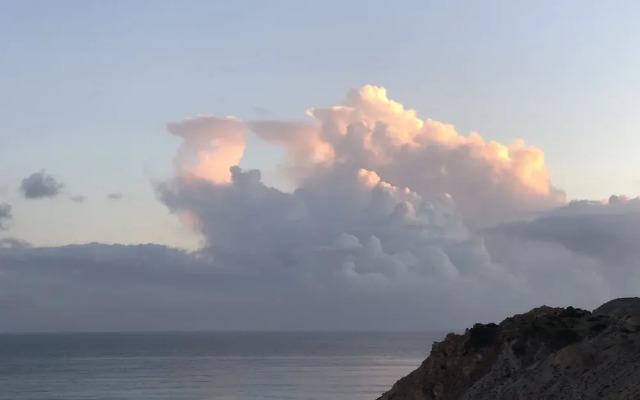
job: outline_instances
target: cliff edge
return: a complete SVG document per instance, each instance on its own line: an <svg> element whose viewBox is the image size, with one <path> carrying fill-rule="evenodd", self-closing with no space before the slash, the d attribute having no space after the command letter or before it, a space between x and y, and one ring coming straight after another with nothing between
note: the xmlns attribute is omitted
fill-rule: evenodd
<svg viewBox="0 0 640 400"><path fill-rule="evenodd" d="M506 319L499 324L476 324L461 335L449 333L443 341L435 343L428 358L413 372L400 380L377 400L484 400L601 399L640 400L640 298L623 298L609 301L592 312L571 307L565 308L540 307Z"/></svg>

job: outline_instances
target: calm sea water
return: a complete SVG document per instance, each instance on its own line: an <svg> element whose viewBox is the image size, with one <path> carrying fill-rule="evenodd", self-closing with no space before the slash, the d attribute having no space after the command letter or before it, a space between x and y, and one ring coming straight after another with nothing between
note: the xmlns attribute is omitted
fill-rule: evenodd
<svg viewBox="0 0 640 400"><path fill-rule="evenodd" d="M398 379L415 369L427 355L434 340L440 340L445 335L430 333L157 333L116 334L97 334L0 335L0 400L91 400L124 399L147 400L255 400L259 399L334 400L372 400L385 391Z"/></svg>

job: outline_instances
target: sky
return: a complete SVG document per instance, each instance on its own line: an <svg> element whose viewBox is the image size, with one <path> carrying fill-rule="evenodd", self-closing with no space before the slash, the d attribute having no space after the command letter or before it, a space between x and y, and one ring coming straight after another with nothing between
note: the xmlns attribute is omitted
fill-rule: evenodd
<svg viewBox="0 0 640 400"><path fill-rule="evenodd" d="M640 6L631 1L480 2L446 1L281 1L269 4L257 1L0 1L0 289L0 314L29 316L7 319L5 330L219 329L442 328L496 318L547 300L593 307L613 296L633 293L637 252L640 175L639 97L640 43L637 21Z"/></svg>

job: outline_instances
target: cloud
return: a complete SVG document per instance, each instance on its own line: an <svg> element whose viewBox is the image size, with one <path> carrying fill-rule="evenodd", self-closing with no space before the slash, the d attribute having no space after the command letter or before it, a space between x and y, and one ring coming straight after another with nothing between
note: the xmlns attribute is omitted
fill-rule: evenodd
<svg viewBox="0 0 640 400"><path fill-rule="evenodd" d="M263 184L258 171L243 171L236 167L232 169L231 185L218 185L208 182L181 179L160 188L161 199L174 211L187 210L198 219L200 230L208 240L203 251L215 262L247 276L247 282L254 279L262 282L261 295L268 299L282 295L289 302L308 304L332 327L380 329L384 327L434 329L470 324L477 320L494 320L539 304L594 306L616 293L623 293L626 287L618 281L609 279L605 265L589 255L567 249L560 243L487 236L468 228L449 196L428 201L409 189L402 189L384 182L374 173L363 169L351 176L331 177L333 191L324 190L328 184L301 188L292 193L284 193ZM335 306L342 311L332 315ZM294 294L289 288L297 288Z"/></svg>
<svg viewBox="0 0 640 400"><path fill-rule="evenodd" d="M350 93L339 106L309 109L310 123L286 121L242 121L233 117L198 116L169 126L170 133L183 139L175 159L175 177L156 186L158 199L204 238L203 247L193 254L160 246L111 246L95 244L46 249L15 245L0 247L0 319L8 330L295 329L458 329L478 321L495 321L542 304L592 308L612 297L627 295L640 284L640 277L633 267L640 259L635 245L640 239L636 199L613 197L606 202L585 201L566 203L564 193L552 185L541 150L516 141L508 145L483 140L477 133L462 137L449 125L418 117L415 112L388 98L383 88L367 86ZM238 168L249 132L286 150L293 190L286 191L265 185L259 171Z"/></svg>
<svg viewBox="0 0 640 400"><path fill-rule="evenodd" d="M451 195L467 222L475 226L485 225L532 212L549 209L564 203L565 193L552 186L542 151L517 140L507 145L485 140L476 132L464 137L457 133L453 126L429 119L419 119L415 110L407 109L401 104L388 98L384 88L367 85L349 93L342 105L309 109L307 113L313 120L308 123L281 121L251 121L247 124L257 136L271 143L282 146L290 155L290 165L298 185L327 171L364 169L375 171L383 180L400 187L406 187L427 198L445 193Z"/></svg>
<svg viewBox="0 0 640 400"><path fill-rule="evenodd" d="M577 254L595 261L601 266L601 273L608 282L614 282L616 286L629 294L633 294L637 289L640 279L638 264L640 260L640 249L638 245L640 238L640 198L629 199L625 197L613 196L605 202L583 201L574 201L565 206L544 214L534 219L504 223L487 231L492 235L501 235L523 240L559 246L574 254Z"/></svg>
<svg viewBox="0 0 640 400"><path fill-rule="evenodd" d="M531 237L515 237L502 230L502 224L517 218L551 215L566 205L564 192L552 186L542 151L518 141L505 145L483 139L476 133L461 137L452 126L428 119L419 119L415 112L388 98L383 88L368 86L351 92L340 106L309 109L310 123L283 121L237 121L236 129L226 133L216 129L214 137L234 137L246 127L260 138L285 148L295 189L290 194L263 184L259 170L244 171L233 165L224 181L207 174L207 163L220 161L216 168L229 165L229 159L213 157L187 170L179 169L175 179L158 187L159 198L177 215L189 215L190 225L205 237L204 252L218 264L260 279L268 293L287 293L286 287L300 288L300 298L316 297L315 310L340 298L343 318L370 326L375 319L388 321L395 310L411 317L395 316L406 327L417 314L433 327L510 313L543 303L596 305L612 294L626 291L625 283L613 278L606 268L628 271L623 264L609 266L592 254L578 251L557 240L546 241ZM370 320L363 316L363 307L373 307L376 311L368 311ZM200 174L187 173L202 166ZM498 225L501 229L482 229Z"/></svg>
<svg viewBox="0 0 640 400"><path fill-rule="evenodd" d="M221 118L210 116L200 116L180 122L168 124L168 130L174 135L184 139L174 161L178 171L186 175L207 179L219 183L227 183L230 179L229 168L239 162L244 151L247 132L245 124L235 117L225 117Z"/></svg>
<svg viewBox="0 0 640 400"><path fill-rule="evenodd" d="M636 238L640 237L640 198L629 199L612 196L608 202L598 202L576 201L532 220L505 223L494 228L490 231L512 235L542 242L549 242L558 243L571 251L589 255L608 263L634 263L640 260L640 249L637 245Z"/></svg>
<svg viewBox="0 0 640 400"><path fill-rule="evenodd" d="M0 249L17 249L19 248L24 249L32 246L27 242L23 240L16 238L10 237L6 237L4 238L0 238Z"/></svg>
<svg viewBox="0 0 640 400"><path fill-rule="evenodd" d="M46 174L43 170L42 172L35 173L22 180L20 188L25 198L30 199L50 198L57 197L64 185L56 181L56 179L51 175Z"/></svg>
<svg viewBox="0 0 640 400"><path fill-rule="evenodd" d="M221 284L199 266L199 261L177 250L151 245L125 247L94 244L54 248L30 248L19 245L0 246L0 315L3 321L2 331L49 331L157 329L185 326L198 327L198 321L211 321L205 313L216 308L215 293L207 293ZM215 275L219 280L224 277Z"/></svg>
<svg viewBox="0 0 640 400"><path fill-rule="evenodd" d="M87 201L87 197L83 195L75 195L69 197L70 200L76 203L83 203Z"/></svg>
<svg viewBox="0 0 640 400"><path fill-rule="evenodd" d="M532 238L496 228L492 233L480 234L466 228L447 197L429 203L412 192L385 184L371 173L364 170L352 177L351 196L321 199L303 191L284 193L262 185L257 172L234 169L231 185L181 180L159 189L164 200L176 210L189 203L194 213L208 210L207 202L214 200L217 213L208 212L201 224L209 242L201 252L189 253L156 245L118 246L94 244L53 248L32 248L21 244L0 245L0 313L5 331L206 329L241 330L266 329L449 329L465 327L477 321L495 321L540 304L594 307L609 298L627 294L640 283L637 272L623 260L595 257L582 250L570 250L561 240ZM601 236L613 240L610 229L603 228ZM336 213L346 219L325 218Z"/></svg>
<svg viewBox="0 0 640 400"><path fill-rule="evenodd" d="M107 198L110 200L120 200L123 198L123 194L121 193L114 192L107 195Z"/></svg>
<svg viewBox="0 0 640 400"><path fill-rule="evenodd" d="M7 227L6 223L7 224L12 218L12 206L8 204L4 203L0 203L0 230L6 229Z"/></svg>

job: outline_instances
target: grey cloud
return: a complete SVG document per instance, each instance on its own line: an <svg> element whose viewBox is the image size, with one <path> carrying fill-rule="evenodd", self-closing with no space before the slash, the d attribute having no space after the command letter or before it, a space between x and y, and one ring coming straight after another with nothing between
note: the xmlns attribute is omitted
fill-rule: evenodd
<svg viewBox="0 0 640 400"><path fill-rule="evenodd" d="M353 293L343 289L330 293L305 281L304 272L288 279L265 271L236 271L220 267L204 258L165 248L125 247L98 245L54 249L20 248L0 249L0 313L5 331L161 330L166 329L205 330L302 329L391 329L432 327L452 321L449 312L464 305L447 304L443 306L433 301L437 295L399 294L389 297L389 291L378 294L360 290ZM398 307L404 311L398 314Z"/></svg>
<svg viewBox="0 0 640 400"><path fill-rule="evenodd" d="M640 260L640 198L630 199L612 196L607 203L588 201L575 201L566 206L544 214L532 220L506 223L488 230L488 234L509 236L528 241L533 241L561 246L571 252L593 260L602 266L602 273L608 280L617 282L620 287L626 286L628 290L634 290L639 283L638 265Z"/></svg>
<svg viewBox="0 0 640 400"><path fill-rule="evenodd" d="M27 242L23 240L16 238L10 237L6 237L4 238L0 238L0 249L22 249L27 248L32 246Z"/></svg>
<svg viewBox="0 0 640 400"><path fill-rule="evenodd" d="M35 173L22 180L20 188L25 198L29 199L52 198L59 195L64 185L60 183L51 175L46 174L43 170L42 172Z"/></svg>
<svg viewBox="0 0 640 400"><path fill-rule="evenodd" d="M55 248L0 247L0 316L3 321L3 330L24 331L162 329L178 328L184 324L197 328L199 321L212 321L206 312L215 306L216 294L208 294L208 290L215 290L223 276L213 276L202 271L197 260L179 251L158 246L135 246L129 247L93 244Z"/></svg>
<svg viewBox="0 0 640 400"><path fill-rule="evenodd" d="M585 254L577 252L557 241L545 242L528 238L514 239L513 235L483 234L469 229L450 198L445 196L427 201L415 193L389 185L367 171L349 174L341 170L316 179L292 193L285 193L263 185L258 171L243 171L234 166L231 185L217 185L209 182L179 179L159 187L159 197L174 213L188 212L195 216L207 241L203 253L211 256L218 263L247 276L257 276L263 284L260 292L270 299L277 293L293 295L289 300L312 308L334 327L416 328L416 318L422 329L459 327L480 320L492 320L542 304L572 304L589 308L618 293L624 293L629 286L614 277L611 270L628 271L626 267L617 265L609 266ZM331 308L334 301L340 301L340 313ZM288 288L301 288L294 296ZM605 229L601 235L611 235Z"/></svg>
<svg viewBox="0 0 640 400"><path fill-rule="evenodd" d="M489 231L513 235L531 240L545 242L558 243L573 252L581 253L601 260L608 263L634 263L640 260L640 248L637 244L640 237L640 198L628 200L622 200L612 197L608 203L587 202L583 201L573 202L566 206L544 214L532 220L511 222L499 225Z"/></svg>
<svg viewBox="0 0 640 400"><path fill-rule="evenodd" d="M640 238L635 230L612 228L623 221L615 216L610 225L577 223L561 230L556 225L544 232L535 225L502 225L482 235L467 229L448 198L427 202L415 194L386 185L363 173L343 180L332 194L320 189L321 185L286 194L263 185L258 172L232 169L232 185L216 185L203 181L178 180L158 187L159 197L175 212L186 208L200 217L202 230L209 241L202 251L190 253L157 245L124 246L95 244L35 249L18 240L0 240L0 317L6 331L183 329L187 330L318 329L446 329L462 327L477 321L493 321L540 304L577 306L591 308L609 298L627 294L640 284L640 277L625 259L611 257L608 251L588 251L594 242L581 246L565 244L570 231L578 235L587 225L600 240L625 249L624 245ZM633 217L635 211L628 204L612 213L612 205L587 207L579 213L581 221L622 214ZM575 214L574 205L547 213L538 221ZM618 231L631 235L625 239Z"/></svg>
<svg viewBox="0 0 640 400"><path fill-rule="evenodd" d="M83 195L75 195L69 197L70 200L76 203L83 203L87 201L87 197Z"/></svg>
<svg viewBox="0 0 640 400"><path fill-rule="evenodd" d="M110 200L120 200L123 198L123 194L121 193L114 192L107 195L107 198Z"/></svg>
<svg viewBox="0 0 640 400"><path fill-rule="evenodd" d="M147 330L166 329L205 330L324 328L337 325L342 316L327 311L338 309L341 299L305 294L303 289L254 273L242 273L219 267L203 256L191 255L159 246L111 246L94 244L50 249L0 249L0 312L4 330L18 331ZM366 298L359 299L356 309L366 310ZM346 310L360 321L367 320L370 325L375 320L356 316L352 310Z"/></svg>
<svg viewBox="0 0 640 400"><path fill-rule="evenodd" d="M573 251L555 240L542 241L507 232L482 236L466 230L446 200L434 204L382 185L353 191L353 203L344 205L345 198L321 199L306 189L290 195L261 185L258 173L235 170L232 186L217 186L202 182L176 182L159 188L161 198L176 211L188 204L193 212L207 212L207 219L201 223L210 242L202 251L191 253L156 245L125 246L93 244L37 249L16 241L0 245L0 316L5 330L21 331L84 330L141 330L174 329L196 330L311 329L447 329L463 327L477 321L493 321L540 304L592 307L611 297L627 294L628 284L612 277L611 270L631 271L623 265L604 263L586 253ZM636 288L639 282L637 272L626 277ZM207 204L213 201L223 214L209 211ZM333 214L348 217L349 221L326 217ZM612 231L604 228L601 236L608 237ZM258 212L260 203L268 212Z"/></svg>
<svg viewBox="0 0 640 400"><path fill-rule="evenodd" d="M7 224L12 218L12 206L8 204L4 203L0 203L0 230L5 229L7 228Z"/></svg>

